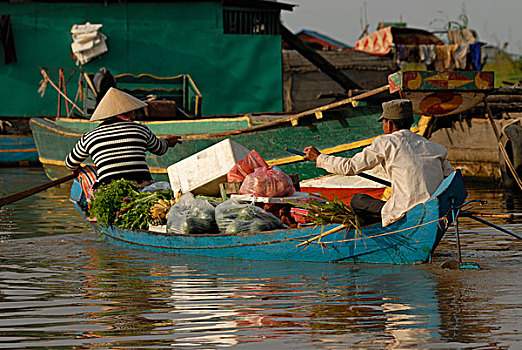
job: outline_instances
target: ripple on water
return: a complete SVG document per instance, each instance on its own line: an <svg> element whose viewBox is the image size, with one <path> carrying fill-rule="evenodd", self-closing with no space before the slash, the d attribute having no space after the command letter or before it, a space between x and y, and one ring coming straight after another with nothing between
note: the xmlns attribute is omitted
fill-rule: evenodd
<svg viewBox="0 0 522 350"><path fill-rule="evenodd" d="M103 243L86 226L67 201L67 186L0 208L0 348L31 348L214 348L221 347L329 349L350 348L371 349L394 348L472 348L493 349L522 346L519 337L522 309L519 296L522 282L519 277L521 264L520 241L466 219L461 220L461 240L463 260L479 263L483 269L472 271L440 269L436 264L406 266L325 264L248 261L165 254L123 248ZM487 211L509 210L500 194L482 188L470 191L470 199L488 198ZM455 237L451 228L436 252L434 262L456 257ZM27 173L12 172L18 177L27 179L25 185L41 180L41 170ZM521 224L490 220L522 235ZM0 170L0 182L8 181L4 170ZM514 200L515 210L520 211L521 203Z"/></svg>

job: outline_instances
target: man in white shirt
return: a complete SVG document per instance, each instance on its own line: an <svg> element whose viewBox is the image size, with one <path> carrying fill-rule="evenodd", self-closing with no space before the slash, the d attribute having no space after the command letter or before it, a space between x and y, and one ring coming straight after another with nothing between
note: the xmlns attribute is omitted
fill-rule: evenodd
<svg viewBox="0 0 522 350"><path fill-rule="evenodd" d="M355 175L381 164L390 178L392 185L392 194L387 202L362 194L355 195L350 204L353 210L367 223L374 222L376 217L382 219L382 225L386 226L398 220L409 210L418 204L424 202L433 194L444 178L450 175L455 170L446 158L448 152L444 147L410 131L413 120L412 104L410 100L399 99L383 103L383 115L377 120L383 122L384 135L376 139L361 152L350 158L331 156L320 153L315 147L309 146L304 149L305 154L304 158L316 162L318 167L339 175Z"/></svg>

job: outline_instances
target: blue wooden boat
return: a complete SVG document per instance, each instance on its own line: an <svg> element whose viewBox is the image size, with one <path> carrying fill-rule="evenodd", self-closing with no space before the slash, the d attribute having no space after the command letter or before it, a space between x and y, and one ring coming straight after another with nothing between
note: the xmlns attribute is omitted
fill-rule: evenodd
<svg viewBox="0 0 522 350"><path fill-rule="evenodd" d="M452 207L462 204L467 195L460 172L456 171L452 175L445 179L438 189L428 201L413 208L400 220L384 228L379 224L362 228L362 235L352 230L334 233L301 247L296 246L320 234L320 229L311 227L236 234L208 234L188 235L172 234L141 230L127 230L111 226L107 227L89 221L90 226L105 241L129 247L150 249L168 253L177 253L226 258L235 258L259 260L275 260L321 262L332 262L410 264L430 261L432 254L452 221ZM79 203L82 194L80 185L76 180L72 186L70 199L77 209L85 216ZM334 228L338 225L328 225L323 228L324 232Z"/></svg>
<svg viewBox="0 0 522 350"><path fill-rule="evenodd" d="M38 152L34 140L32 136L12 135L0 135L0 163L2 166L19 164L36 164L38 161Z"/></svg>

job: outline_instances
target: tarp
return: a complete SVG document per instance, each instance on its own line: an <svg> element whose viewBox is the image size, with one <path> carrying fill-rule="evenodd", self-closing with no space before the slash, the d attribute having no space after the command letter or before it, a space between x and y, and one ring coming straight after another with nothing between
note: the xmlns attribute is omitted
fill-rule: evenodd
<svg viewBox="0 0 522 350"><path fill-rule="evenodd" d="M394 45L442 45L444 42L431 33L425 30L409 28L388 27L379 30L364 37L357 41L355 45L355 50L377 55L384 55L388 54Z"/></svg>

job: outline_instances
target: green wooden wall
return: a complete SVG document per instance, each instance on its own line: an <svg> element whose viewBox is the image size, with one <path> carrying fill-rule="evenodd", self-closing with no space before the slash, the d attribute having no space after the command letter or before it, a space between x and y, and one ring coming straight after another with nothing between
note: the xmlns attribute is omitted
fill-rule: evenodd
<svg viewBox="0 0 522 350"><path fill-rule="evenodd" d="M88 22L104 24L101 30L108 38L107 43L109 51L83 66L85 71L94 73L101 67L107 67L114 75L122 73L148 73L159 76L173 76L183 73L190 74L203 96L202 113L208 115L273 111L282 111L282 83L281 38L275 35L242 35L222 34L222 5L218 2L197 2L157 3L119 3L115 4L87 3L0 3L0 14L11 14L18 62L7 65L0 61L0 116L55 116L57 108L57 92L49 85L43 99L36 91L42 78L38 66L70 68L76 67L70 46L72 42L70 31L72 25ZM76 91L77 79L73 78L67 89Z"/></svg>

